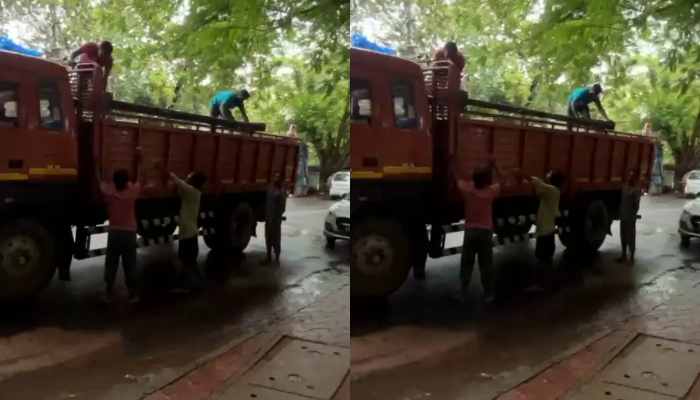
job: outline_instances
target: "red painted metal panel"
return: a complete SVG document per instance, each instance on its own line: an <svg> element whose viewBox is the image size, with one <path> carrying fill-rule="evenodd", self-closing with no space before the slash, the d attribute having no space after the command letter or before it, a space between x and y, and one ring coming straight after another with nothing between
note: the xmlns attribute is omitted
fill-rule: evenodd
<svg viewBox="0 0 700 400"><path fill-rule="evenodd" d="M224 188L227 188L233 186L235 182L235 167L238 161L238 148L240 145L240 140L232 137L220 137L219 150L218 148L217 174L219 182Z"/></svg>
<svg viewBox="0 0 700 400"><path fill-rule="evenodd" d="M611 140L603 138L598 138L593 165L593 183L598 184L608 183L610 178L612 146L613 144Z"/></svg>
<svg viewBox="0 0 700 400"><path fill-rule="evenodd" d="M619 182L622 180L624 167L625 153L627 143L623 141L615 141L613 147L613 151L611 171L611 182Z"/></svg>
<svg viewBox="0 0 700 400"><path fill-rule="evenodd" d="M274 147L274 143L261 143L257 160L257 164L255 178L255 183L270 182L270 173L272 161L272 154Z"/></svg>
<svg viewBox="0 0 700 400"><path fill-rule="evenodd" d="M549 169L568 173L570 164L570 155L572 151L573 140L573 136L568 134L552 134L549 158Z"/></svg>
<svg viewBox="0 0 700 400"><path fill-rule="evenodd" d="M255 171L255 161L257 157L257 153L258 143L254 141L244 140L242 145L241 150L237 183L245 184L250 183L254 183L253 175Z"/></svg>
<svg viewBox="0 0 700 400"><path fill-rule="evenodd" d="M546 175L547 160L545 156L548 144L548 136L546 132L540 131L528 130L525 135L525 145L524 149L522 170L526 175L542 176Z"/></svg>
<svg viewBox="0 0 700 400"><path fill-rule="evenodd" d="M117 169L125 169L134 175L133 164L135 150L137 143L137 127L116 127L105 130L103 138L102 158L103 180L110 183L112 175Z"/></svg>

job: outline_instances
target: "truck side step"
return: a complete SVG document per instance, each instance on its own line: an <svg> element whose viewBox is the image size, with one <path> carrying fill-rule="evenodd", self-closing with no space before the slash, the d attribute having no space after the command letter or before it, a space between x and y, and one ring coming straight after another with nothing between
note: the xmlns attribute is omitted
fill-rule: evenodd
<svg viewBox="0 0 700 400"><path fill-rule="evenodd" d="M147 239L139 238L137 242L137 248L142 248L173 242L178 240L178 235L172 235L165 237L160 237ZM169 225L172 221L179 222L179 216L175 216L173 217L158 218L151 220L142 220L138 222L145 228L150 224L154 226ZM99 234L108 232L109 225L102 225L98 226L93 226L85 228L85 231L90 235ZM92 258L106 255L106 248L100 248L102 249L87 250L85 258L80 258L78 259ZM207 236L215 233L215 228L203 229L200 229L199 236ZM214 214L211 210L207 212L200 212L200 219L214 218ZM282 222L287 220L286 216L282 216Z"/></svg>
<svg viewBox="0 0 700 400"><path fill-rule="evenodd" d="M498 247L520 242L528 241L537 237L537 233L527 233L527 234L508 237L500 237L496 235L493 236L493 246ZM463 246L457 246L459 247L445 248L442 252L442 256L449 256L454 255L461 254L463 250ZM567 227L559 227L557 233L561 233L564 231L569 232L571 228Z"/></svg>
<svg viewBox="0 0 700 400"><path fill-rule="evenodd" d="M503 226L507 223L512 225L516 223L516 221L523 223L527 221L534 222L536 221L536 214L531 214L529 215L511 216L506 219L502 218L498 218L496 222L498 226ZM442 229L443 229L445 233L451 233L460 232L465 230L465 224L462 220L460 223L454 224L442 225ZM568 217L569 213L568 210L563 210L557 213L556 217L562 217L560 216ZM430 227L428 227L428 231L430 231Z"/></svg>
<svg viewBox="0 0 700 400"><path fill-rule="evenodd" d="M169 225L172 222L179 222L179 216L170 217L156 218L152 220L140 220L139 223L143 228L147 228L152 225L153 226ZM86 228L89 234L98 234L107 233L110 225L101 225L99 226L92 226ZM214 216L213 210L208 212L200 212L200 218L202 219L213 218Z"/></svg>
<svg viewBox="0 0 700 400"><path fill-rule="evenodd" d="M177 235L169 235L171 236L152 238L148 239L140 238L137 241L137 248L143 248L173 242L179 240ZM86 258L92 258L106 255L107 248L103 248L99 249L89 250ZM199 236L205 236L210 235L215 233L215 231L212 227L211 229L203 229L199 231Z"/></svg>

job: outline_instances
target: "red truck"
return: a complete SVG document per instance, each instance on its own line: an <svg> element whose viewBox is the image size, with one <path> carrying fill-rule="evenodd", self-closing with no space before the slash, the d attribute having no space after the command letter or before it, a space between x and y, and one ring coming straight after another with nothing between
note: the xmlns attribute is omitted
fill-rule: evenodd
<svg viewBox="0 0 700 400"><path fill-rule="evenodd" d="M389 295L403 284L411 267L423 267L428 256L435 258L460 253L460 248L444 249L446 233L462 230L463 206L454 179L449 176L450 160L455 159L465 175L474 168L486 165L491 154L503 170L518 168L525 174L543 177L550 169L565 172L566 179L561 198L560 240L566 247L577 246L582 250L595 251L602 245L614 219L618 218L621 187L629 171L635 171L643 181L650 179L655 143L651 138L614 131L614 124L604 121L577 121L563 116L515 107L466 99L459 89L460 73L451 67L424 67L410 60L361 49L351 48L351 197L352 233L351 288L353 295ZM527 240L538 202L529 183L518 182L506 187L493 206L494 229L497 241Z"/></svg>
<svg viewBox="0 0 700 400"><path fill-rule="evenodd" d="M110 182L113 171L122 167L136 174L135 151L140 146L145 160L145 182L136 206L141 246L174 240L179 203L174 186L150 165L150 160L160 159L168 169L182 178L191 172L202 172L208 177L201 201L200 223L206 244L210 247L221 247L229 251L242 251L248 244L257 222L264 220L264 201L266 190L277 172L289 186L295 181L299 142L291 138L264 134L265 125L234 122L170 110L116 101L91 83L101 81L101 72L88 63L70 71L63 65L44 59L0 51L0 232L0 298L26 297L38 293L51 279L57 268L62 279L68 279L72 258L81 259L104 254L104 249L90 250L90 235L105 231L106 212L95 177L96 163L102 168L104 182Z"/></svg>

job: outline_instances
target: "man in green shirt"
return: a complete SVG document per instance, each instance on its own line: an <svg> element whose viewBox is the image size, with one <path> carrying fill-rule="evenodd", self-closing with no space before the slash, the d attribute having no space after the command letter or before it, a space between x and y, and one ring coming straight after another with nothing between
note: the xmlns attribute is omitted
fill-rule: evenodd
<svg viewBox="0 0 700 400"><path fill-rule="evenodd" d="M190 173L184 182L172 172L168 172L160 163L155 162L156 168L169 175L170 181L177 187L179 196L181 199L181 205L179 214L178 255L183 267L185 275L185 281L183 287L177 291L191 291L192 279L198 275L197 259L199 251L198 235L199 231L198 222L198 218L201 194L202 189L206 181L206 176L202 173Z"/></svg>
<svg viewBox="0 0 700 400"><path fill-rule="evenodd" d="M536 218L536 246L535 253L539 263L543 286L548 287L552 287L553 269L553 257L555 250L556 220L557 213L559 209L560 189L564 181L563 174L552 171L547 174L545 181L533 176L523 178L532 184L536 194L539 198L539 205Z"/></svg>

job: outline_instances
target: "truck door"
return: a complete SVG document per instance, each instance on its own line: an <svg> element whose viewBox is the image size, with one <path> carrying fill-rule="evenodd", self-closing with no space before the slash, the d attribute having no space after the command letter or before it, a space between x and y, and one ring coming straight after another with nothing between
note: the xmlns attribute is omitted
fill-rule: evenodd
<svg viewBox="0 0 700 400"><path fill-rule="evenodd" d="M370 79L354 71L355 76L351 77L350 94L350 106L351 144L356 150L351 152L351 178L374 178L381 176L381 167L379 161L380 156L372 144L380 127L375 109L376 105L372 97L374 91Z"/></svg>
<svg viewBox="0 0 700 400"><path fill-rule="evenodd" d="M77 179L76 143L74 133L74 121L72 110L70 88L66 79L62 79L46 76L41 76L36 80L31 99L32 106L28 111L28 137L31 143L28 156L29 160L29 171L30 179Z"/></svg>
<svg viewBox="0 0 700 400"><path fill-rule="evenodd" d="M411 76L395 75L385 81L391 86L382 92L386 96L390 96L390 110L394 111L386 114L391 120L383 121L385 134L391 135L388 145L393 150L387 154L384 165L384 175L396 175L404 177L408 175L429 177L431 173L431 158L432 154L428 115L423 81Z"/></svg>
<svg viewBox="0 0 700 400"><path fill-rule="evenodd" d="M26 136L27 110L22 101L29 93L26 81L21 81L19 73L11 68L3 71L2 77L0 77L0 181L16 181L28 179L28 167L25 161L26 155Z"/></svg>

